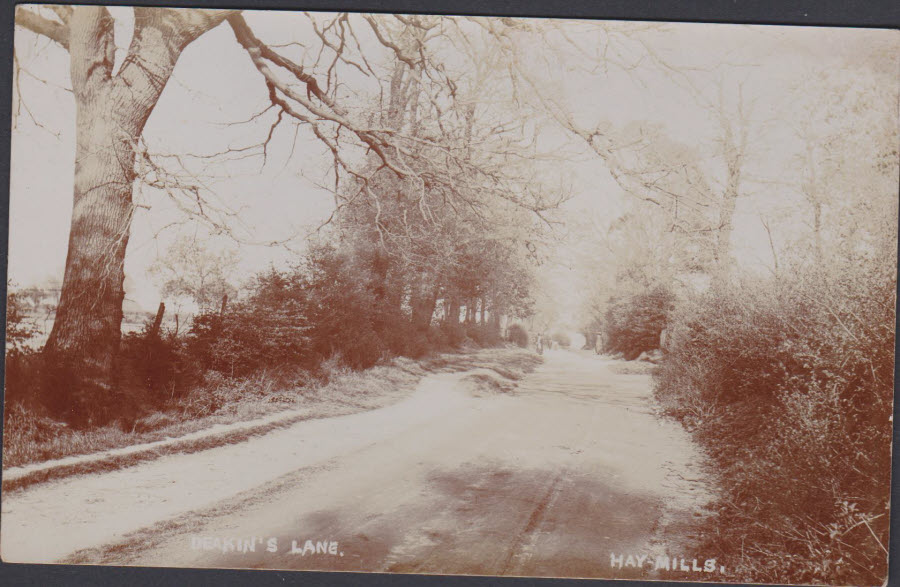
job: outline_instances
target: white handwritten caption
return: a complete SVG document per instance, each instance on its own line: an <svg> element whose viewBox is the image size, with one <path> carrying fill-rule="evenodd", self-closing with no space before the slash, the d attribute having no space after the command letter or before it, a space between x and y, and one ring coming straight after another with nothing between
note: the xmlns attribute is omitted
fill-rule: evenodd
<svg viewBox="0 0 900 587"><path fill-rule="evenodd" d="M610 565L613 569L638 568L650 568L657 570L714 573L717 569L720 573L725 573L725 566L717 566L716 559L690 559L682 557L672 557L666 556L652 557L647 554L639 555L630 555L610 553Z"/></svg>
<svg viewBox="0 0 900 587"><path fill-rule="evenodd" d="M292 540L289 548L280 550L277 537L264 538L259 536L244 537L192 536L190 540L192 550L242 554L260 552L275 553L282 552L293 555L305 556L309 555L344 556L337 541L308 539L304 541ZM700 564L700 560L666 556L652 557L646 554L640 555L630 555L610 553L610 564L613 569L638 568L650 568L657 570L712 573L717 570L716 559L705 559ZM726 572L724 565L717 568L722 573Z"/></svg>
<svg viewBox="0 0 900 587"><path fill-rule="evenodd" d="M258 552L276 553L283 552L288 554L305 556L312 555L345 556L339 549L338 541L324 540L312 540L308 539L304 541L292 540L289 548L279 549L278 538L274 537L265 538L258 536L242 537L192 536L190 541L192 550L242 554Z"/></svg>

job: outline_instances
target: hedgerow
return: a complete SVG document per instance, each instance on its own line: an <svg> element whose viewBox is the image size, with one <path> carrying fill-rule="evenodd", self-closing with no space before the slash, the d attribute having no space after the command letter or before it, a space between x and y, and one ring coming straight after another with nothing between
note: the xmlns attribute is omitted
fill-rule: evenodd
<svg viewBox="0 0 900 587"><path fill-rule="evenodd" d="M896 275L882 263L858 262L828 271L799 268L788 277L716 288L682 302L668 320L673 343L656 377L656 395L667 409L695 432L719 468L724 493L717 522L715 547L741 580L783 582L828 582L842 584L880 584L885 576L890 482L890 456Z"/></svg>

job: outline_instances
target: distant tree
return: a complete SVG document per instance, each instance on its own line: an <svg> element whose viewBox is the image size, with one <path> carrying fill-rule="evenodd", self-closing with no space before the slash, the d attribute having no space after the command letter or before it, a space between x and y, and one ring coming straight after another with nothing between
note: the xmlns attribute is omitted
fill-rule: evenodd
<svg viewBox="0 0 900 587"><path fill-rule="evenodd" d="M114 381L114 363L121 337L124 264L135 206L132 196L137 179L170 195L183 209L227 232L228 228L209 216L207 189L202 182L180 179L149 153L143 140L144 126L159 101L184 50L204 34L226 22L258 77L257 93L269 106L252 118L271 112L272 124L254 152L264 159L275 128L287 120L304 129L333 156L334 185L339 207L360 196L380 207L387 194L370 189L378 173L404 185L406 194L424 194L458 207L473 207L476 194L485 199L506 199L540 213L547 209L522 178L505 172L512 167L498 156L489 161L470 156L469 149L459 149L459 139L486 137L496 139L484 148L499 153L514 142L507 139L506 121L493 121L478 133L445 132L450 119L473 119L475 104L460 104L462 85L450 72L468 69L455 63L448 67L438 57L448 46L468 44L460 33L480 31L478 22L442 16L306 14L298 18L317 47L314 65L292 56L290 50L261 40L240 10L133 8L133 38L116 72L116 17L104 6L18 6L15 26L47 38L68 53L72 94L77 110L73 211L61 300L43 355L53 365L56 412L90 420L91 406L109 397ZM386 103L353 105L361 92L341 79L344 69L375 81ZM437 121L429 134L417 130L421 120ZM418 207L427 216L432 201L419 198ZM507 18L502 26L512 28L523 24ZM384 56L394 57L385 68Z"/></svg>
<svg viewBox="0 0 900 587"><path fill-rule="evenodd" d="M237 266L238 258L232 250L213 251L195 238L181 236L150 266L150 273L158 278L161 283L162 294L167 297L191 300L202 312L218 308L224 296L234 297L237 290L232 283Z"/></svg>
<svg viewBox="0 0 900 587"><path fill-rule="evenodd" d="M877 246L885 239L893 248L896 193L899 161L896 134L896 93L893 89L889 62L884 73L852 67L823 70L803 79L794 90L788 125L802 146L795 155L787 160L788 185L801 195L809 210L802 213L811 229L813 257L820 266L835 254L847 255ZM871 211L883 220L875 231L869 214L862 214L861 210ZM878 197L890 193L890 198Z"/></svg>
<svg viewBox="0 0 900 587"><path fill-rule="evenodd" d="M24 349L27 342L35 333L35 327L27 318L27 292L15 290L12 282L8 279L7 286L6 323L6 350L7 354L20 352Z"/></svg>

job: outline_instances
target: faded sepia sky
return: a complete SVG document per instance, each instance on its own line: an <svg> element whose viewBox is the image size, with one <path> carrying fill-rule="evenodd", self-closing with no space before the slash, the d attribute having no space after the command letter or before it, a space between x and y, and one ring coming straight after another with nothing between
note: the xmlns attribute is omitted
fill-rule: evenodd
<svg viewBox="0 0 900 587"><path fill-rule="evenodd" d="M777 120L792 89L807 76L855 63L862 71L870 65L858 59L879 46L893 56L897 67L898 39L897 31L700 24L671 24L640 33L640 38L666 61L685 68L706 94L719 78L756 99L760 133L749 175L775 179L784 173L784 158L795 148L790 130ZM69 90L67 53L50 41L17 28L15 45L18 62L24 69L19 77L22 109L13 129L10 207L9 277L19 286L28 286L62 278L71 212L74 150L74 101ZM147 126L145 136L151 153L208 154L259 142L273 117L238 126L228 124L248 119L268 104L261 78L227 26L220 26L188 47ZM235 228L245 242L239 246L242 275L290 261L291 250L258 244L305 234L331 212L332 196L315 184L328 181L329 162L320 143L301 128L291 157L294 130L287 125L275 134L265 167L258 157L210 167L205 182L225 208L241 212ZM662 123L673 138L688 145L709 145L716 131L713 119L673 78L644 63L631 71L586 72L573 60L556 71L558 96L586 126L608 119L618 126L642 119ZM158 286L147 274L147 268L180 232L204 234L206 229L184 219L165 195L145 187L135 192L138 208L126 261L127 297L149 310L159 302ZM564 173L570 177L577 196L566 205L576 215L593 214L610 220L622 212L627 198L611 178L599 158L543 120L537 139L567 154ZM748 182L750 196L741 200L735 221L734 248L741 263L766 265L770 260L769 245L757 215L758 210L798 196L790 190L770 186L759 192ZM305 34L304 15L281 12L252 12L246 17L259 36L269 43L315 44ZM115 8L118 47L127 47L130 40L130 8ZM575 39L589 51L595 50L589 33ZM297 237L290 247L302 250L302 238ZM231 247L226 237L212 241ZM611 29L624 25L606 22Z"/></svg>

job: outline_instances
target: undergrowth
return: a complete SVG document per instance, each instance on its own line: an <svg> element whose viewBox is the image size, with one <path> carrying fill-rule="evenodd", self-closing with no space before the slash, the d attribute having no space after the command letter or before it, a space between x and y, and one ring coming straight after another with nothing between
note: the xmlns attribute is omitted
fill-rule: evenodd
<svg viewBox="0 0 900 587"><path fill-rule="evenodd" d="M440 354L418 360L399 357L365 370L353 370L337 359L323 362L315 372L263 370L243 378L229 378L215 372L210 373L199 387L175 401L168 408L154 411L123 425L122 421L100 427L85 429L74 428L25 407L24 403L14 403L6 409L4 422L3 467L7 468L183 436L218 425L245 421L288 410L309 409L313 418L378 407L400 398L411 390L422 376L439 371L461 371L480 367L492 369L508 378L519 379L540 361L529 352L510 349L471 349L467 352Z"/></svg>
<svg viewBox="0 0 900 587"><path fill-rule="evenodd" d="M673 342L656 375L656 395L668 412L682 421L708 451L718 470L723 492L707 548L716 550L737 581L877 585L882 583L887 571L892 420L895 277L891 268L880 271L863 264L828 275L797 272L790 281L714 289L685 303L669 318Z"/></svg>

